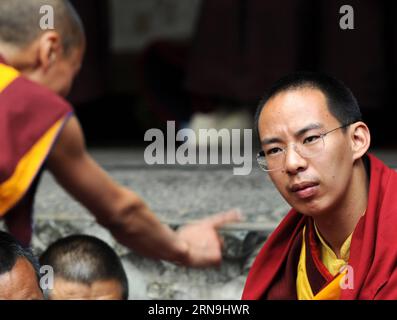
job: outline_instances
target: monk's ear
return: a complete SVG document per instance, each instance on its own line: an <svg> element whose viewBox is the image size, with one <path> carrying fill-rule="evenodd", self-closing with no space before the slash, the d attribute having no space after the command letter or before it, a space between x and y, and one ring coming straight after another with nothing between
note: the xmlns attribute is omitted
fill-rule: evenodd
<svg viewBox="0 0 397 320"><path fill-rule="evenodd" d="M350 138L353 160L354 161L362 157L367 151L369 149L371 137L370 136L370 132L367 126L364 122L360 121L349 126L348 131Z"/></svg>
<svg viewBox="0 0 397 320"><path fill-rule="evenodd" d="M54 31L49 31L42 34L39 40L38 45L39 50L38 55L39 62L44 71L46 71L54 65L59 58L60 60L62 53L62 44L60 34Z"/></svg>

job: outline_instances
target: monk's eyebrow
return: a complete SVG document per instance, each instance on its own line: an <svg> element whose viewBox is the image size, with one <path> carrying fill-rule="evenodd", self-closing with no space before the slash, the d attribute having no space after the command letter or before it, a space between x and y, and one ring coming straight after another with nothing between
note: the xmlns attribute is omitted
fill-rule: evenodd
<svg viewBox="0 0 397 320"><path fill-rule="evenodd" d="M296 137L299 137L303 135L307 132L311 130L324 128L324 126L322 124L318 123L313 123L308 125L294 133L295 138ZM266 145L276 143L282 143L283 141L281 138L277 137L269 137L271 138L266 138L262 140L262 145Z"/></svg>
<svg viewBox="0 0 397 320"><path fill-rule="evenodd" d="M294 133L295 137L299 137L303 135L308 131L316 129L322 129L325 127L321 124L319 123L314 123L310 124L301 129Z"/></svg>
<svg viewBox="0 0 397 320"><path fill-rule="evenodd" d="M263 146L266 145L276 143L281 143L282 141L281 139L276 137L271 137L273 138L266 138L262 140L262 144Z"/></svg>

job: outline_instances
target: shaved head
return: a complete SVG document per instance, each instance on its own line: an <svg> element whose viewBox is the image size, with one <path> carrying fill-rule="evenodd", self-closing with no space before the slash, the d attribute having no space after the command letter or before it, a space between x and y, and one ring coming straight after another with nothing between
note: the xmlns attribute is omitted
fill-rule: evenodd
<svg viewBox="0 0 397 320"><path fill-rule="evenodd" d="M119 284L121 299L128 299L128 280L120 259L114 250L107 244L103 241L95 237L87 235L72 235L67 237L60 239L50 245L40 258L40 262L44 265L49 265L53 267L56 280L59 279L74 283L79 283L91 286L98 282L114 281Z"/></svg>
<svg viewBox="0 0 397 320"><path fill-rule="evenodd" d="M77 13L68 0L1 0L0 7L0 42L19 48L23 48L28 46L42 34L47 31L57 31L61 37L63 47L65 54L69 53L71 49L81 46L85 40L83 25ZM40 27L40 19L44 16L40 11L40 7L48 5L52 7L54 12L54 30L42 30Z"/></svg>

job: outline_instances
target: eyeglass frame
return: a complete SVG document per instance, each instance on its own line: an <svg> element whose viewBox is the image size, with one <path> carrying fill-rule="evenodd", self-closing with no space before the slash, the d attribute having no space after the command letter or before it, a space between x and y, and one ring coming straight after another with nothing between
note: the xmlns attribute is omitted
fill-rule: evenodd
<svg viewBox="0 0 397 320"><path fill-rule="evenodd" d="M261 170L265 172L269 172L281 170L284 167L280 166L282 167L275 169L264 169L262 165L258 162L260 161L259 158L260 157L266 158L266 157L263 150L262 150L257 153L256 158L258 164ZM319 134L319 136L323 141L324 147L325 145L324 137L333 132L339 129L342 129L347 127L357 122L358 121L354 121L333 129L321 134ZM306 158L311 158L300 154L296 148L296 144L294 143L290 143L293 144L295 148L294 149L301 157ZM281 149L285 156L288 148L283 148L285 149Z"/></svg>

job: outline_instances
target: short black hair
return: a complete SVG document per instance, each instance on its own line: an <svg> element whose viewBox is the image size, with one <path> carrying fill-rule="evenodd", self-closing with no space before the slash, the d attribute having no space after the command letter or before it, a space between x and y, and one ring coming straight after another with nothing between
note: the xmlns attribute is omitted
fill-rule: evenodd
<svg viewBox="0 0 397 320"><path fill-rule="evenodd" d="M115 280L119 282L122 288L122 299L128 300L128 280L120 259L114 250L105 242L95 237L87 235L72 235L58 240L49 246L41 256L40 261L41 265L48 265L53 267L55 277L60 277L68 281L72 281L82 283L89 285L96 281L103 280Z"/></svg>
<svg viewBox="0 0 397 320"><path fill-rule="evenodd" d="M40 267L37 259L29 248L25 248L11 235L3 231L0 231L0 275L4 274L11 271L15 265L18 259L22 258L27 260L31 264L34 269L38 282L40 281Z"/></svg>
<svg viewBox="0 0 397 320"><path fill-rule="evenodd" d="M362 120L362 115L357 100L349 88L340 81L327 74L316 72L301 71L290 74L278 80L265 94L258 105L255 117L255 128L258 133L258 124L260 114L265 104L273 97L282 92L307 88L320 90L324 95L326 99L328 109L333 116L339 121L341 125L347 125Z"/></svg>
<svg viewBox="0 0 397 320"><path fill-rule="evenodd" d="M26 47L41 34L47 31L40 28L40 20L42 17L39 10L44 6L52 6L54 14L54 30L61 34L64 52L68 54L72 48L80 47L85 41L84 28L79 15L68 0L1 0L0 21L0 41L20 48Z"/></svg>

